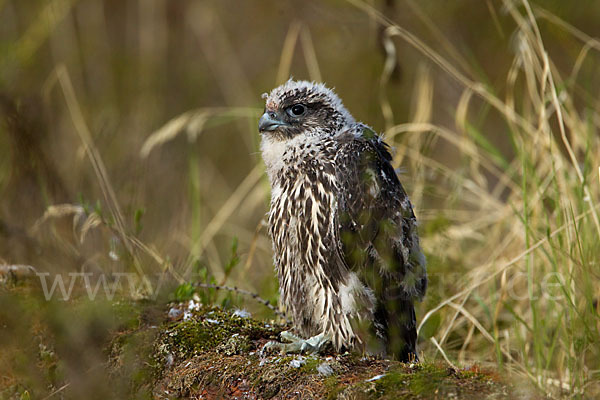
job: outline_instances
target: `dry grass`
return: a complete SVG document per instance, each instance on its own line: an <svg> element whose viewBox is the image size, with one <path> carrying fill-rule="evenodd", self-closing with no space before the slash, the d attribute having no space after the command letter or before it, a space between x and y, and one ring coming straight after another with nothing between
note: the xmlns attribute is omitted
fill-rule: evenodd
<svg viewBox="0 0 600 400"><path fill-rule="evenodd" d="M268 205L268 187L257 151L256 120L261 111L260 94L291 76L325 81L337 87L349 109L381 131L396 149L394 165L408 170L401 175L416 206L432 277L428 297L420 307L421 348L425 360L445 359L449 364L490 363L514 377L527 379L549 394L592 398L600 393L600 322L598 317L600 233L600 106L596 74L600 41L547 9L526 0L481 1L481 12L496 38L469 38L468 43L493 46L500 42L505 50L500 56L449 38L435 6L410 0L401 4L417 19L409 22L392 7L359 0L301 8L297 16L277 20L277 11L258 1L264 22L278 20L274 34L224 13L223 8L200 1L168 6L164 0L125 3L113 9L98 2L48 1L45 7L31 8L0 1L0 21L18 17L25 28L12 24L3 31L8 42L0 67L2 92L15 107L0 131L0 184L7 194L2 197L0 262L30 265L41 271L136 271L140 276L167 275L177 284L201 277L254 291L271 300L276 298L269 243L262 220ZM346 57L333 49L348 36L312 20L335 14L339 26L354 26L373 37L350 35L356 41ZM239 239L240 266L231 268L232 238ZM57 167L54 174L39 175L42 159ZM39 99L34 113L27 106L30 97ZM120 23L116 15L126 11L137 18L127 17ZM267 317L270 311L248 304L256 312ZM488 54L497 65L475 60ZM26 140L42 144L37 154ZM240 16L254 9L240 5ZM399 85L398 70L407 75ZM481 22L469 21L476 32ZM382 54L371 43L379 40ZM255 28L256 38L247 35Z"/></svg>
<svg viewBox="0 0 600 400"><path fill-rule="evenodd" d="M433 315L444 314L438 331L441 338L430 337L436 348L446 345L453 347L447 337L463 332L467 340L460 340L460 358L480 359L482 348L489 347L488 355L510 371L527 376L542 389L552 392L552 386L559 386L575 395L583 393L584 388L597 392L598 372L591 367L598 362L597 261L599 234L597 168L600 162L597 116L586 120L588 109L583 113L574 106L578 101L577 72L589 49L597 46L598 41L588 37L570 76L565 80L550 59L539 30L536 15L544 16L573 33L577 30L538 7L533 10L528 2L516 3L505 1L503 6L515 20L518 29L514 35L517 49L512 67L507 73L505 99L493 94L494 89L471 79L416 37L364 3L351 1L387 27L388 36L398 36L409 43L463 86L465 90L456 110L457 133L421 121L387 128L388 139L405 132L430 133L455 146L464 156L469 169L457 173L421 154L418 140L403 151L421 168L425 182L428 169L436 169L463 188L452 187L447 195L452 198L452 191L461 190L461 203L469 208L469 212L441 235L424 237L425 247L434 247L447 257L462 261L469 272L461 281L465 288L430 310L421 321L421 328ZM506 134L514 144L515 156L512 160L501 158L498 151L481 140L484 136L468 122L473 93L479 96L483 104L493 107L508 127ZM417 97L417 102L432 97L425 88ZM490 180L483 173L491 174L499 183L490 191ZM474 239L479 245L461 246L469 239ZM515 295L518 287L526 295ZM443 210L444 215L451 215L453 210Z"/></svg>

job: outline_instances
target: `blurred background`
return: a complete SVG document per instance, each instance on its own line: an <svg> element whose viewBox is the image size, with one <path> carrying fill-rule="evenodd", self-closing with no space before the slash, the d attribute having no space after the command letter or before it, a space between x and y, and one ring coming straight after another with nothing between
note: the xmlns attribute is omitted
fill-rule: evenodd
<svg viewBox="0 0 600 400"><path fill-rule="evenodd" d="M253 1L83 0L0 0L0 263L31 265L38 271L55 274L132 272L148 277L153 288L161 275L167 294L193 281L239 286L275 303L278 296L270 243L263 221L269 205L269 187L259 152L257 121L264 107L261 95L289 78L318 80L334 88L354 116L383 134L395 150L394 163L415 207L431 276L430 290L418 309L422 350L426 360L447 358L458 365L474 361L499 367L548 390L585 394L598 389L600 353L597 301L600 287L598 202L600 57L600 5L594 2L484 0L447 2L406 0ZM261 318L274 318L272 312L247 297L213 294L211 300L250 310ZM19 346L8 338L17 332L4 330L5 343Z"/></svg>

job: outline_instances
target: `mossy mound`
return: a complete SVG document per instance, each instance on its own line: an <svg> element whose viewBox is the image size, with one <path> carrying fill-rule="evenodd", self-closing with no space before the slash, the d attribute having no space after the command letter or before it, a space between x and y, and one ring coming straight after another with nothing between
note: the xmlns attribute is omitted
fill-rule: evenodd
<svg viewBox="0 0 600 400"><path fill-rule="evenodd" d="M52 396L67 398L160 398L335 399L376 399L515 398L509 386L501 382L494 373L488 373L477 369L457 370L440 363L405 364L347 353L314 356L267 354L261 350L268 341L277 339L280 331L290 327L254 320L245 312L205 306L191 300L186 303L170 304L148 301L88 301L83 298L65 302L47 301L25 286L0 289L1 316L7 328L0 331L7 347L0 353L0 365L5 370L0 386L0 398L41 398Z"/></svg>
<svg viewBox="0 0 600 400"><path fill-rule="evenodd" d="M198 310L188 311L185 320L167 323L160 334L158 350L163 359L174 357L180 360L185 360L198 355L206 351L214 351L228 355L237 354L255 348L259 341L275 340L280 330L270 325L214 307L202 307Z"/></svg>
<svg viewBox="0 0 600 400"><path fill-rule="evenodd" d="M149 326L116 337L112 348L114 375L120 379L129 379L133 396L147 395L164 398L255 398L259 399L284 398L306 399L321 398L393 399L410 398L434 399L453 398L513 398L509 387L498 379L496 374L484 372L478 369L457 370L440 363L430 364L406 364L352 354L315 356L264 354L261 350L267 341L276 339L283 327L254 320L236 313L213 307L199 307L191 312L173 313L180 305L170 309L169 315L160 326Z"/></svg>

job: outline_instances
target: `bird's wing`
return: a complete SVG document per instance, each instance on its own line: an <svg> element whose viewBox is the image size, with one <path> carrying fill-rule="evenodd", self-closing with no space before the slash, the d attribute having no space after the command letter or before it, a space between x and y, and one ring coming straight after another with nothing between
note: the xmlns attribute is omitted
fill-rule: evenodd
<svg viewBox="0 0 600 400"><path fill-rule="evenodd" d="M341 188L338 195L340 236L345 261L349 268L357 272L365 284L374 290L378 298L419 299L425 294L427 282L425 260L419 245L416 219L410 202L391 164L392 158L386 144L370 128L361 125L362 135L357 135L350 133L340 136L342 150L338 152L338 180Z"/></svg>
<svg viewBox="0 0 600 400"><path fill-rule="evenodd" d="M343 258L348 268L356 273L364 285L370 289L377 301L373 316L373 328L378 338L382 339L387 353L405 361L416 359L416 321L413 300L422 298L426 292L427 278L425 260L419 245L416 219L410 202L391 164L392 158L385 143L367 126L358 126L361 131L340 136L340 149L337 160L339 189L338 202L339 235Z"/></svg>

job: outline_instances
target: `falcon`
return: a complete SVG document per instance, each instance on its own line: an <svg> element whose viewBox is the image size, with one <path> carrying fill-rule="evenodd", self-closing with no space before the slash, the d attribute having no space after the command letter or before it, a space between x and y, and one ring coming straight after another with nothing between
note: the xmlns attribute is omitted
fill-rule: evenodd
<svg viewBox="0 0 600 400"><path fill-rule="evenodd" d="M334 92L321 83L290 80L262 97L266 99L265 110L259 121L262 155L271 187L271 200L268 221L279 285L280 302L292 320L294 332L281 332L282 339L290 343L269 343L285 352L320 352L330 345L337 351L361 350L365 353L394 358L405 362L417 360L416 341L416 320L413 302L424 297L427 285L426 261L420 247L416 219L410 202L391 164L392 159L387 143L368 126L355 120Z"/></svg>

